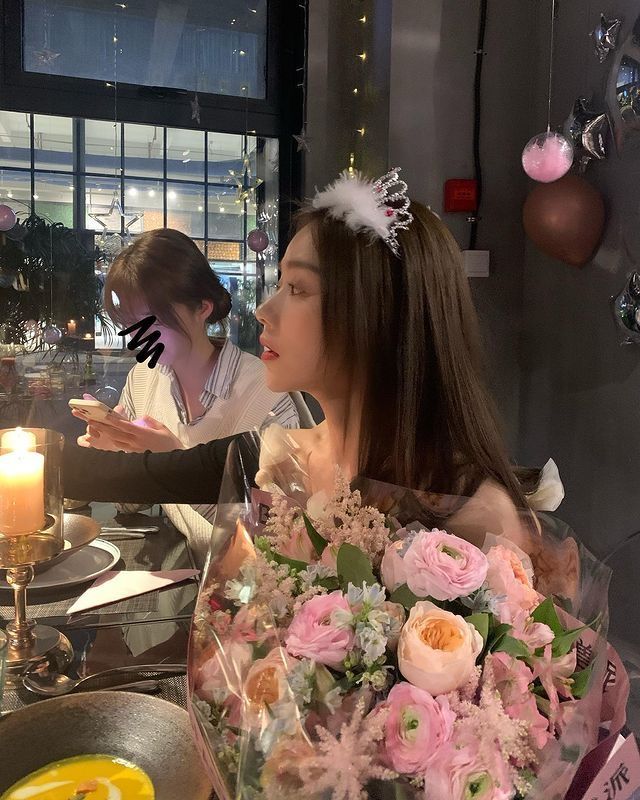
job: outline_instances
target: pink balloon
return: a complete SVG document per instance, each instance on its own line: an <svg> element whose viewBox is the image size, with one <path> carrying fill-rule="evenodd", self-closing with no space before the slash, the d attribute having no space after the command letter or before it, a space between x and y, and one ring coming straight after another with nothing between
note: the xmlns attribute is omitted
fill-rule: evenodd
<svg viewBox="0 0 640 800"><path fill-rule="evenodd" d="M572 165L574 156L573 147L567 139L560 134L548 131L532 138L525 147L522 156L522 163L525 173L534 180L544 183L548 183L558 180L568 172Z"/></svg>
<svg viewBox="0 0 640 800"><path fill-rule="evenodd" d="M12 208L4 204L0 204L0 231L5 232L11 230L15 225L17 221L16 215Z"/></svg>
<svg viewBox="0 0 640 800"><path fill-rule="evenodd" d="M269 245L269 238L266 232L260 229L255 229L250 231L247 237L247 244L251 250L257 253L263 252Z"/></svg>

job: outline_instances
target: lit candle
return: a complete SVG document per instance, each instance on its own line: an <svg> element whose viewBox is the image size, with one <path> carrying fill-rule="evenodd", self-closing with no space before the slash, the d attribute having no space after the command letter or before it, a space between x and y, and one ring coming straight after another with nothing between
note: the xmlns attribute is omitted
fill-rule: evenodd
<svg viewBox="0 0 640 800"><path fill-rule="evenodd" d="M84 335L84 339L86 340L90 340L94 338L93 337L90 333L88 333Z"/></svg>
<svg viewBox="0 0 640 800"><path fill-rule="evenodd" d="M70 320L67 324L67 332L69 336L73 336L76 334L76 330L77 328L75 320Z"/></svg>
<svg viewBox="0 0 640 800"><path fill-rule="evenodd" d="M30 450L35 450L36 444L36 435L28 431L24 431L20 426L15 429L8 431L1 436L0 443L0 452L15 451L21 450L25 451Z"/></svg>
<svg viewBox="0 0 640 800"><path fill-rule="evenodd" d="M45 522L44 499L44 455L30 451L28 447L35 447L36 439L33 433L17 429L4 434L0 443L0 449L9 451L0 456L0 533L11 536L31 533L40 530Z"/></svg>

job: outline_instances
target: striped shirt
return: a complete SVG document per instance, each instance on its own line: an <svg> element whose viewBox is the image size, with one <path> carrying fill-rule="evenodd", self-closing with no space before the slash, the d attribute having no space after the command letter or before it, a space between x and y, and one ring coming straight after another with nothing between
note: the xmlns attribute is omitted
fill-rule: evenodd
<svg viewBox="0 0 640 800"><path fill-rule="evenodd" d="M227 338L222 346L217 360L199 398L205 410L201 416L189 421L175 373L171 368L160 364L151 370L146 363L138 364L130 370L120 401L131 420L147 415L157 420L171 430L186 448L260 427L271 413L284 428L299 428L299 415L292 397L288 394L270 392L266 385L264 365L256 356L243 352ZM216 507L214 503L206 505L163 504L164 511L178 529L189 538L194 550L206 552L212 531L211 521Z"/></svg>

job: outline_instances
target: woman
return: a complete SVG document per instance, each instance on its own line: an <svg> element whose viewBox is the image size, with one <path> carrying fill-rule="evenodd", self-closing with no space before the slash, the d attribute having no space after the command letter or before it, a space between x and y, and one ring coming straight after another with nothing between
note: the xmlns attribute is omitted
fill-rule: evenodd
<svg viewBox="0 0 640 800"><path fill-rule="evenodd" d="M260 426L270 413L285 427L298 427L299 419L295 404L286 392L272 392L265 384L265 368L255 356L243 352L228 339L209 339L207 326L223 323L231 308L231 297L193 240L175 229L158 229L143 233L132 245L121 252L111 266L105 285L105 307L111 318L123 329L153 314L157 321L147 335L157 330L164 348L154 369L144 362L137 364L129 372L118 410L128 419L148 420L149 425L164 425L174 436L171 446L185 448ZM175 526L192 540L208 544L211 528L208 518L214 508L212 504L203 516L185 504L165 504L164 509ZM87 443L112 449L117 446L104 438L96 443L89 435ZM125 437L117 447L126 450L133 449Z"/></svg>
<svg viewBox="0 0 640 800"><path fill-rule="evenodd" d="M262 338L269 387L274 391L306 390L319 401L327 421L313 430L279 434L288 450L294 450L313 491L331 488L336 463L349 476L360 475L398 485L473 498L452 521L472 539L478 531L508 532L519 541L524 537L517 507L526 507L524 496L509 464L488 395L482 381L477 322L456 242L435 214L406 197L406 187L394 171L376 183L345 175L323 192L298 216L297 229L284 257L278 293L256 312L265 329ZM94 431L117 438L133 426L115 421L112 426L95 426ZM154 436L163 442L163 431L137 433L139 446L147 446ZM272 466L263 454L259 480L267 482ZM208 453L220 464L220 445ZM155 470L153 457L147 453L145 464ZM176 460L166 462L174 470Z"/></svg>

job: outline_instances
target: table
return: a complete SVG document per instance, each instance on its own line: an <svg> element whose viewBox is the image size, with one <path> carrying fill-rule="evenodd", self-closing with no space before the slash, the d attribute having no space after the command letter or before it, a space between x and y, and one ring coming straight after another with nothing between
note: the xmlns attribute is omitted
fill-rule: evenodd
<svg viewBox="0 0 640 800"><path fill-rule="evenodd" d="M29 615L39 621L56 627L69 638L74 649L74 661L67 673L72 676L84 677L106 669L137 664L186 663L189 630L198 590L197 580L192 580L157 591L72 616L66 615L65 610L90 585L86 583L63 590L31 590L28 594ZM113 541L121 548L122 558L116 568L149 570L195 568L187 541L166 518L153 513L114 516L115 506L104 503L92 503L89 512L98 522L123 525L159 525L160 531L139 539ZM161 696L184 707L187 701L185 677L168 677L161 680ZM5 690L2 710L14 710L42 699L23 688ZM4 627L11 618L11 593L0 589L0 627ZM120 675L111 683L122 682Z"/></svg>

